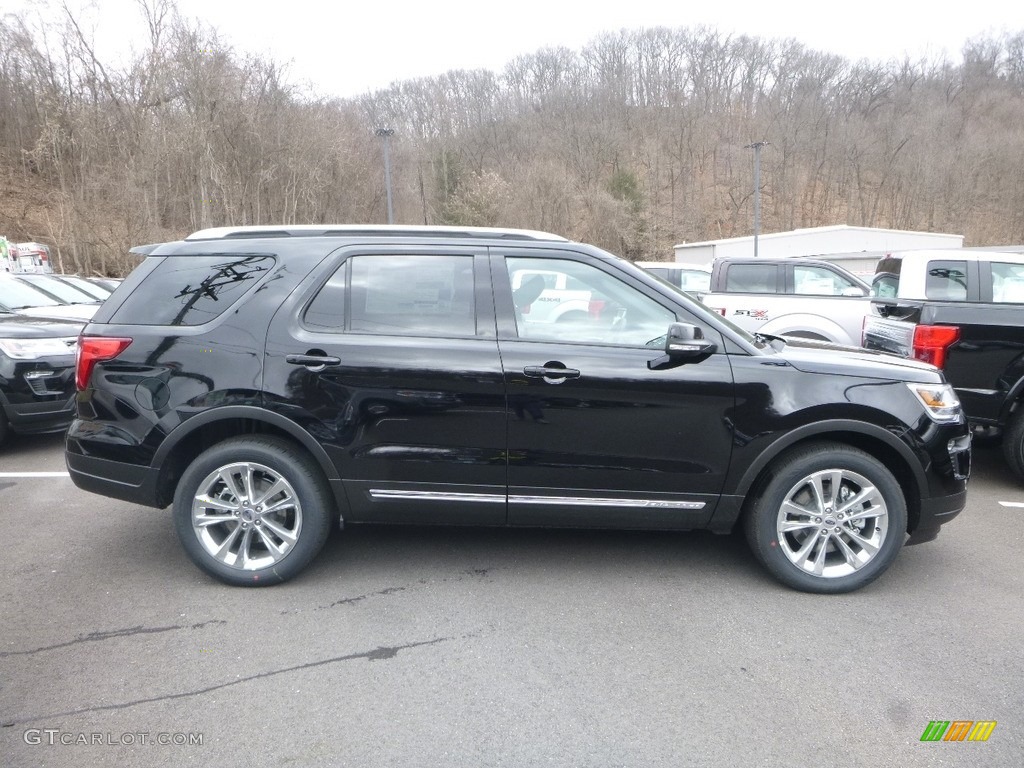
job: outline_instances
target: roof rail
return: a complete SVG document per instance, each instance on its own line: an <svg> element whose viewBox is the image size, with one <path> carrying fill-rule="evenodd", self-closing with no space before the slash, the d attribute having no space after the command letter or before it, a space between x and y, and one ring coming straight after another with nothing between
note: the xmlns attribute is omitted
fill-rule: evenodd
<svg viewBox="0 0 1024 768"><path fill-rule="evenodd" d="M542 240L567 242L566 238L550 233L532 230L474 227L382 225L262 225L260 226L220 227L196 231L184 239L188 241L218 239L226 239L307 237L358 236L381 237L393 236L402 237L453 237L522 240Z"/></svg>

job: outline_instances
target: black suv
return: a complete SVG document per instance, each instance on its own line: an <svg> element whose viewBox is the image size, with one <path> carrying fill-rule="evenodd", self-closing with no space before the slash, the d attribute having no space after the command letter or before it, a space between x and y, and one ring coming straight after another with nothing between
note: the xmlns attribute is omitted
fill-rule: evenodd
<svg viewBox="0 0 1024 768"><path fill-rule="evenodd" d="M25 316L0 310L0 443L6 442L12 432L26 434L66 431L74 415L75 384L74 379L76 344L83 322Z"/></svg>
<svg viewBox="0 0 1024 768"><path fill-rule="evenodd" d="M82 489L159 508L171 505L180 542L199 567L230 585L278 583L299 573L321 549L336 516L344 523L415 523L730 531L741 522L756 557L783 583L810 592L845 592L865 585L887 569L906 540L927 541L964 508L970 460L970 434L955 395L934 366L866 351L747 334L645 271L599 249L543 233L516 230L352 226L300 226L204 230L180 241L134 249L147 257L105 303L79 339L77 418L68 432L67 461L73 480Z"/></svg>

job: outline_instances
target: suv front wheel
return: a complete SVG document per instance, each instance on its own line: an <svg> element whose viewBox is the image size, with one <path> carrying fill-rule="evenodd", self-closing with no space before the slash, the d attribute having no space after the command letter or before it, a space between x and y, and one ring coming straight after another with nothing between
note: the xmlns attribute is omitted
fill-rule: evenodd
<svg viewBox="0 0 1024 768"><path fill-rule="evenodd" d="M855 590L873 581L890 566L905 541L907 521L906 502L899 484L887 468L867 453L839 443L818 443L796 449L778 459L769 479L761 487L752 502L745 521L747 539L757 559L782 582L801 591L821 593L841 593Z"/></svg>
<svg viewBox="0 0 1024 768"><path fill-rule="evenodd" d="M271 437L242 437L229 439L206 450L189 465L178 484L173 503L173 515L177 534L188 555L201 569L225 583L240 586L263 586L283 582L303 570L321 550L329 533L334 506L319 469L288 441Z"/></svg>

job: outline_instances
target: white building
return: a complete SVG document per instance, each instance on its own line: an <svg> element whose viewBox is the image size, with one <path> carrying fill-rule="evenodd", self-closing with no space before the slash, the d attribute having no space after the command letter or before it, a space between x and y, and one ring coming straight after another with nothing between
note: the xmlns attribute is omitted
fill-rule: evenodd
<svg viewBox="0 0 1024 768"><path fill-rule="evenodd" d="M760 235L758 239L758 255L766 257L817 257L841 263L853 272L871 271L880 256L889 251L904 250L962 248L964 236L960 235L884 229L843 225L836 225ZM683 243L674 246L675 261L710 266L715 258L722 256L752 256L754 252L754 236L747 236L694 243Z"/></svg>

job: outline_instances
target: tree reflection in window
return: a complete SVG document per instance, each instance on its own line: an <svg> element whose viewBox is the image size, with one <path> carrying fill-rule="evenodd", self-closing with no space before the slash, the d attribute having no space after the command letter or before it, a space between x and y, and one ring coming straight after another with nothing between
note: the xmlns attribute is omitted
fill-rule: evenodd
<svg viewBox="0 0 1024 768"><path fill-rule="evenodd" d="M254 280L269 269L272 259L266 256L250 256L235 261L211 265L211 272L203 278L197 286L187 284L173 297L177 299L189 297L171 322L172 325L185 324L189 325L198 324L194 322L185 322L186 315L191 312L204 310L197 307L201 300L208 299L214 302L220 302L220 294L234 293L231 289L246 281ZM207 310L212 317L216 317L224 308L219 308L213 311ZM237 293L234 298L243 294L244 290Z"/></svg>

